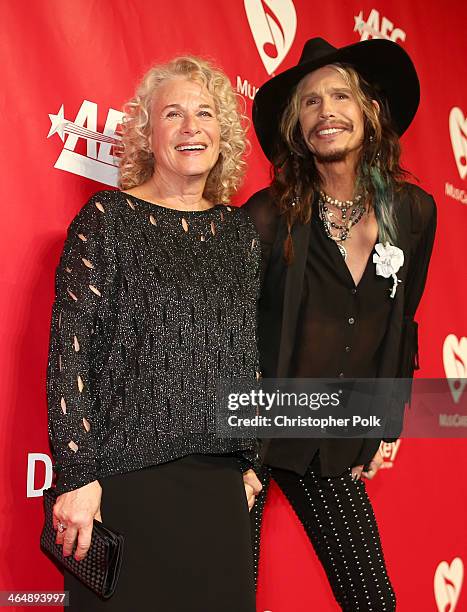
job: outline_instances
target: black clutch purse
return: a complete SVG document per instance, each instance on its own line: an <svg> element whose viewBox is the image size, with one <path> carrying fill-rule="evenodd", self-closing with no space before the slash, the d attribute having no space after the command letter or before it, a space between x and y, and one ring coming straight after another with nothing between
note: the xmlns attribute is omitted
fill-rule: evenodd
<svg viewBox="0 0 467 612"><path fill-rule="evenodd" d="M45 523L41 534L40 545L43 552L62 570L66 570L70 572L87 587L104 599L110 598L115 590L121 566L124 540L122 535L106 527L101 523L94 520L91 545L84 560L76 561L73 555L63 557L62 546L56 544L56 532L53 527L53 508L57 495L54 489L50 488L43 492L45 516Z"/></svg>

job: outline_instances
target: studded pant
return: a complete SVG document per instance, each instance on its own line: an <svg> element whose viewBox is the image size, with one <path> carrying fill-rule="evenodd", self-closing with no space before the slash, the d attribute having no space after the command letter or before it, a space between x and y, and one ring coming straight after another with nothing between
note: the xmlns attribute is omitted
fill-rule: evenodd
<svg viewBox="0 0 467 612"><path fill-rule="evenodd" d="M259 498L252 512L254 531L253 544L256 570L258 566L260 537L260 525L266 497L266 493L271 475L288 499L302 524L325 570L337 602L345 612L391 612L395 610L396 602L395 595L388 577L375 518L363 481L352 481L350 469L339 478L322 478L319 471L319 462L314 460L304 477L289 471L272 468L263 472L262 479L265 492Z"/></svg>

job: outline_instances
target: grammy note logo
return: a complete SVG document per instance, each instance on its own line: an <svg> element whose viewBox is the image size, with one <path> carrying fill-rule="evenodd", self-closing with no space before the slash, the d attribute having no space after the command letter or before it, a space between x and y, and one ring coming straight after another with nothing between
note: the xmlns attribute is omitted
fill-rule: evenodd
<svg viewBox="0 0 467 612"><path fill-rule="evenodd" d="M461 397L467 382L467 338L463 337L459 339L452 333L446 337L443 347L443 360L445 372L454 402L458 403Z"/></svg>
<svg viewBox="0 0 467 612"><path fill-rule="evenodd" d="M295 7L292 0L244 0L245 9L249 24L261 59L268 74L271 75L283 61L290 49L296 33L297 19Z"/></svg>
<svg viewBox="0 0 467 612"><path fill-rule="evenodd" d="M452 146L457 167L461 179L465 179L467 175L467 119L463 114L462 110L457 107L453 107L449 116L449 126Z"/></svg>
<svg viewBox="0 0 467 612"><path fill-rule="evenodd" d="M462 586L464 569L462 560L457 557L449 565L446 561L442 561L437 567L434 578L434 591L438 612L454 612L456 608Z"/></svg>

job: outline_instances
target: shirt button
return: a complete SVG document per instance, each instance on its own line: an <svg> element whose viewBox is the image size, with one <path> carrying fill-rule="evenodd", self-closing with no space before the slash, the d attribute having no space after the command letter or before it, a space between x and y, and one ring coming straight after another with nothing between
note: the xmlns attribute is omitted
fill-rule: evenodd
<svg viewBox="0 0 467 612"><path fill-rule="evenodd" d="M345 348L345 352L349 353L351 351L351 347L350 346L346 346Z"/></svg>
<svg viewBox="0 0 467 612"><path fill-rule="evenodd" d="M354 295L357 293L357 289L356 288L352 288L351 290L351 294Z"/></svg>
<svg viewBox="0 0 467 612"><path fill-rule="evenodd" d="M355 319L354 317L350 317L348 320L349 325L353 325L355 323Z"/></svg>

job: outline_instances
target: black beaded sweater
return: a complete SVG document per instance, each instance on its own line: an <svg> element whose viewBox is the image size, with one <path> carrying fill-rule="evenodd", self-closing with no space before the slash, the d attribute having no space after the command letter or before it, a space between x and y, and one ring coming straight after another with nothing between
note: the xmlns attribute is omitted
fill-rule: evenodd
<svg viewBox="0 0 467 612"><path fill-rule="evenodd" d="M238 378L255 381L259 362L256 341L256 305L259 288L259 244L255 228L244 212L234 207L218 205L208 210L183 212L165 208L117 191L103 191L94 195L71 223L56 275L56 294L52 315L48 372L49 433L54 455L58 494L78 488L96 479L165 462L191 454L222 454L253 449L253 440L215 437L216 385L220 380Z"/></svg>

